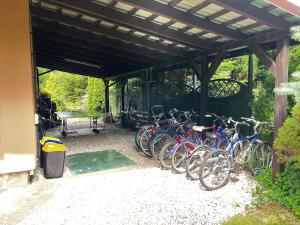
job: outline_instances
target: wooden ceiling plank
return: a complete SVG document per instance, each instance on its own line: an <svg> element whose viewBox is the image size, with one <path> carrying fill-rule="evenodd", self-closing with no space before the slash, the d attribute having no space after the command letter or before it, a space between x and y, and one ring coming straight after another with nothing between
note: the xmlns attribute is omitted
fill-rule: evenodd
<svg viewBox="0 0 300 225"><path fill-rule="evenodd" d="M58 14L52 11L40 8L35 7L31 7L31 11L33 15L42 18L50 19L54 21L60 22L85 29L108 36L125 41L138 44L147 47L168 53L173 55L180 56L184 56L185 51L180 51L176 49L148 40L138 37L117 31L113 29L102 26L99 26L97 21L98 24L94 24L87 21L79 20L66 15Z"/></svg>
<svg viewBox="0 0 300 225"><path fill-rule="evenodd" d="M48 2L60 6L78 11L88 15L99 17L104 19L107 21L139 31L153 35L175 42L188 46L200 49L208 49L213 47L212 43L204 42L201 40L189 35L182 32L167 28L140 18L131 15L126 13L120 12L116 10L89 1L75 0L43 0L43 2Z"/></svg>
<svg viewBox="0 0 300 225"><path fill-rule="evenodd" d="M213 0L214 3L219 5L231 11L234 11L238 13L247 18L249 18L259 22L263 24L267 25L276 29L285 29L290 26L290 24L283 20L270 13L266 12L264 9L260 8L248 3L244 0Z"/></svg>
<svg viewBox="0 0 300 225"><path fill-rule="evenodd" d="M132 6L138 8L148 11L152 13L166 17L175 21L183 23L187 25L191 26L226 37L228 37L232 39L237 40L247 37L247 35L235 30L213 22L207 19L199 17L175 8L165 5L154 0L141 1L139 0L123 0L121 1Z"/></svg>

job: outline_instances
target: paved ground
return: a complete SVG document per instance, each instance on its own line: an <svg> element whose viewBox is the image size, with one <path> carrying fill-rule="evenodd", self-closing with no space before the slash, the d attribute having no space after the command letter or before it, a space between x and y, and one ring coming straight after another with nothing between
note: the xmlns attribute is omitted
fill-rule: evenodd
<svg viewBox="0 0 300 225"><path fill-rule="evenodd" d="M160 170L151 160L135 150L133 132L123 131L111 127L110 132L102 132L98 135L92 134L86 129L79 130L77 134L71 135L64 140L69 149L68 155L84 151L93 151L115 149L121 152L129 158L135 160L138 165L89 174L75 176L66 171L64 178L51 180L41 179L36 183L27 187L6 190L0 193L0 225L26 225L45 224L49 225L74 224L165 224L218 224L229 217L244 211L245 206L251 203L251 195L250 191L254 184L247 176L241 175L239 182L229 184L220 190L212 192L203 191L199 187L199 183L186 180L183 175L176 175L168 171ZM84 134L80 138L78 134Z"/></svg>

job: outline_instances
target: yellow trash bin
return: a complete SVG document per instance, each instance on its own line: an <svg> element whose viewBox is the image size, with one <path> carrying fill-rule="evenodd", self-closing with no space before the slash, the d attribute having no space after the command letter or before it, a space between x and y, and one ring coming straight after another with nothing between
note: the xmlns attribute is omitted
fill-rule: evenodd
<svg viewBox="0 0 300 225"><path fill-rule="evenodd" d="M63 144L59 144L51 142L47 142L42 148L43 154L44 155L43 160L44 175L46 179L57 178L62 177L64 169L65 154L67 149L67 147Z"/></svg>
<svg viewBox="0 0 300 225"><path fill-rule="evenodd" d="M45 159L44 153L42 149L43 147L46 143L50 143L63 144L63 142L59 139L54 137L46 136L42 136L44 137L40 140L41 148L40 161L40 165L43 169L44 163L44 157Z"/></svg>

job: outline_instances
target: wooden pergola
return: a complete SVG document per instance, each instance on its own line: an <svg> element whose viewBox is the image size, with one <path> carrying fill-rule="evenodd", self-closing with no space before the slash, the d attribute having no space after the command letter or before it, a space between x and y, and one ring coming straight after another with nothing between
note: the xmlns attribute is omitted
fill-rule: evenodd
<svg viewBox="0 0 300 225"><path fill-rule="evenodd" d="M108 100L108 79L120 77L124 74L145 68L167 68L168 66L191 67L201 81L201 87L202 93L201 102L202 116L207 111L208 83L224 58L228 58L245 54L254 53L276 78L276 87L288 80L288 59L290 27L300 24L300 8L287 0L142 0L31 0L31 9L34 53L36 62L36 66L102 78L106 81L106 105ZM286 97L275 96L275 110L274 133L276 134L286 116ZM266 51L272 49L277 49L276 57L272 58ZM279 166L274 159L274 172L279 171Z"/></svg>

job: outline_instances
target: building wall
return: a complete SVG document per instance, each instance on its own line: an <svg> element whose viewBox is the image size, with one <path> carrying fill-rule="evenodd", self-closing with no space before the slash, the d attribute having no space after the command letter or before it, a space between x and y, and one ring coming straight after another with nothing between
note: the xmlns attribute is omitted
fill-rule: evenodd
<svg viewBox="0 0 300 225"><path fill-rule="evenodd" d="M6 173L30 170L35 168L36 160L36 133L34 121L34 91L32 65L30 31L29 4L29 0L1 0L0 15L0 173Z"/></svg>

